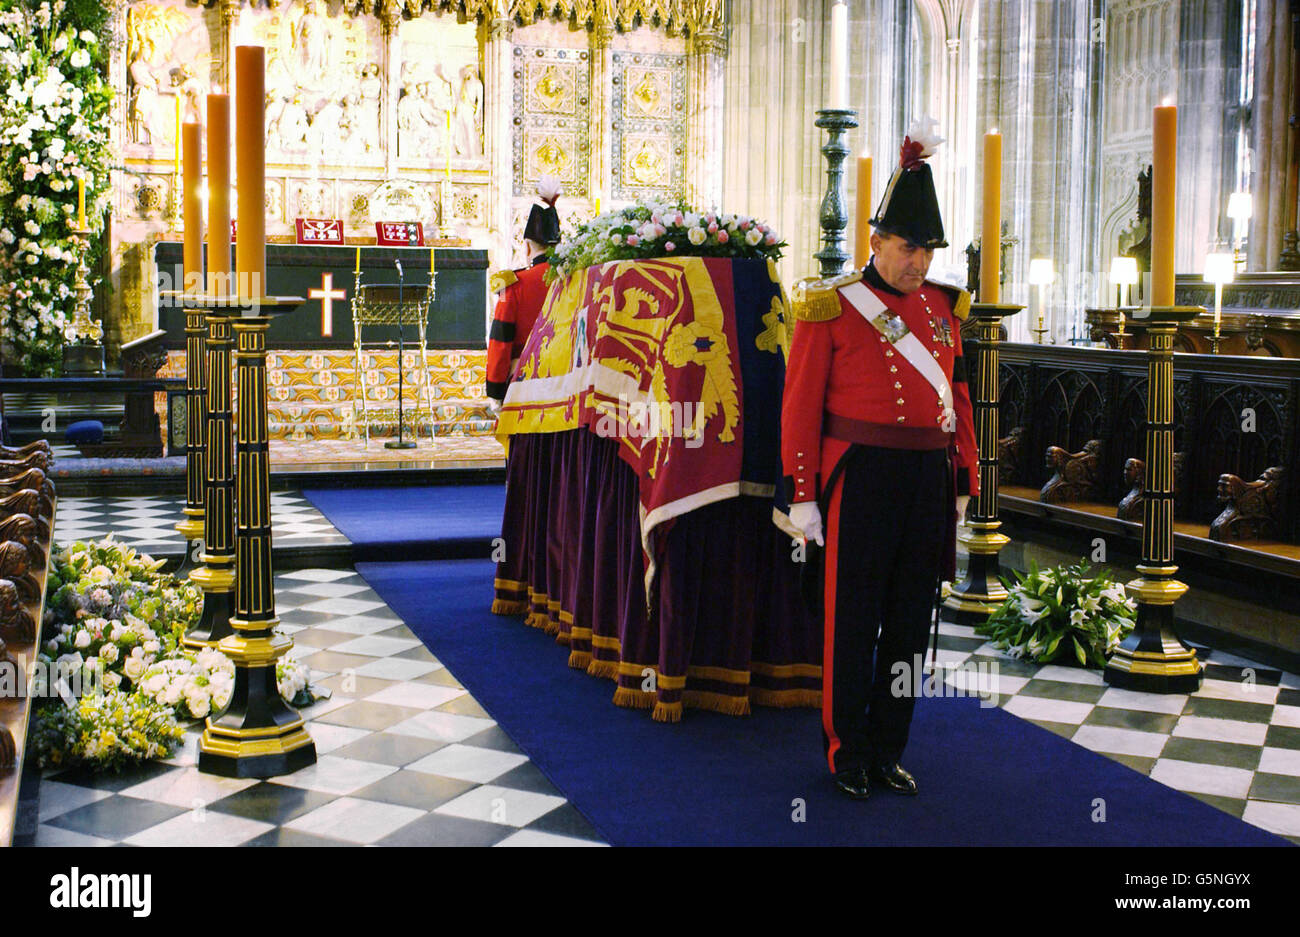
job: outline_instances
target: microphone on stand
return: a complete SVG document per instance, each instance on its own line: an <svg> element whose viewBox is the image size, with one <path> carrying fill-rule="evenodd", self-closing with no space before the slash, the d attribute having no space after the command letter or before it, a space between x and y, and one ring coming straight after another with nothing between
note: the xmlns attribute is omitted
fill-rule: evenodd
<svg viewBox="0 0 1300 937"><path fill-rule="evenodd" d="M399 435L398 440L385 443L385 448L398 449L414 448L417 444L413 441L407 443L404 439L404 370L403 366L404 348L404 334L403 301L402 295L404 276L401 260L395 258L394 262L399 278L398 295L399 356L397 364L399 375ZM414 230L408 227L408 231Z"/></svg>

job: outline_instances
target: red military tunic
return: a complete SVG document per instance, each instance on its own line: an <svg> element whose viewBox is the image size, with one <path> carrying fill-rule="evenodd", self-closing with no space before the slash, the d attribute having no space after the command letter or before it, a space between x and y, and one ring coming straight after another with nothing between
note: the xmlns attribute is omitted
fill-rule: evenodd
<svg viewBox="0 0 1300 937"><path fill-rule="evenodd" d="M492 276L492 288L499 296L489 334L487 354L486 396L498 400L503 400L516 363L544 303L548 288L543 278L550 265L539 258L532 266L518 271L503 271Z"/></svg>
<svg viewBox="0 0 1300 937"><path fill-rule="evenodd" d="M782 423L782 459L790 504L819 499L827 479L852 442L825 433L827 416L846 418L858 431L879 432L879 443L907 449L906 438L929 438L936 429L942 431L943 405L934 387L839 293L839 309L811 313L827 317L822 321L799 320L796 326L784 389ZM959 333L960 321L954 306L968 306L969 297L962 291L928 281L914 293L904 295L863 282L899 317L941 365L952 386L956 425L949 437L954 451L958 494L978 494L978 453Z"/></svg>

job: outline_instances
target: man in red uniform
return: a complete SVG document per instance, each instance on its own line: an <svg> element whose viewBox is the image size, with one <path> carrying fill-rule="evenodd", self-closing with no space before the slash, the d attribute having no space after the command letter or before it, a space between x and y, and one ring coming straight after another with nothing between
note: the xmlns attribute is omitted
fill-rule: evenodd
<svg viewBox="0 0 1300 937"><path fill-rule="evenodd" d="M946 245L927 156L932 152L928 128L913 128L903 143L902 158L873 220L872 262L860 272L803 284L792 308L797 321L786 378L782 420L782 457L792 522L808 539L824 545L824 610L823 741L829 768L840 790L856 799L868 798L872 782L900 793L916 794L916 780L900 765L922 676L912 673L916 660L924 657L940 576L951 578L958 503L978 490L976 441L958 327L969 309L969 294L926 280L934 249Z"/></svg>
<svg viewBox="0 0 1300 937"><path fill-rule="evenodd" d="M499 411L519 356L528 339L547 293L544 275L549 266L546 260L547 249L560 241L560 223L555 203L560 193L558 181L545 176L537 185L541 202L532 206L524 233L530 264L525 269L499 271L490 278L490 288L499 295L489 334L485 393L492 402L494 412Z"/></svg>

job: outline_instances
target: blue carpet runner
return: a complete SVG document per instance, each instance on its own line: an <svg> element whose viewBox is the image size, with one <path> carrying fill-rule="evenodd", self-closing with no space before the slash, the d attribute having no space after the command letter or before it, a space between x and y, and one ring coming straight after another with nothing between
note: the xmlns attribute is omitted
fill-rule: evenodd
<svg viewBox="0 0 1300 937"><path fill-rule="evenodd" d="M476 485L402 486L356 489L348 488L303 490L301 494L353 543L355 559L424 559L448 556L488 556L490 539L500 536L505 493L504 484L480 484Z"/></svg>
<svg viewBox="0 0 1300 937"><path fill-rule="evenodd" d="M566 667L568 650L518 619L489 614L494 566L486 560L357 564L358 571L604 837L614 845L1096 845L1102 846L1285 845L1289 843L1001 710L980 707L978 699L920 699L905 763L923 787L920 797L907 798L881 791L866 802L853 802L833 791L821 751L819 712L757 708L745 719L689 710L681 724L655 723L646 712L612 706L614 684ZM1101 799L1105 822L1095 822Z"/></svg>

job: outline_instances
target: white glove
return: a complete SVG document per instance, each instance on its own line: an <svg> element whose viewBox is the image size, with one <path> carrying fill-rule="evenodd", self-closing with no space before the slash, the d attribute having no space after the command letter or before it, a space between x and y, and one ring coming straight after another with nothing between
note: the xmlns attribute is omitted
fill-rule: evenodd
<svg viewBox="0 0 1300 937"><path fill-rule="evenodd" d="M820 546L824 546L822 523L822 517L818 506L815 501L798 502L790 506L789 515L792 524L802 532L805 540L814 542Z"/></svg>
<svg viewBox="0 0 1300 937"><path fill-rule="evenodd" d="M494 398L488 398L487 409L490 414L493 418L498 418L502 408L502 401L497 400Z"/></svg>
<svg viewBox="0 0 1300 937"><path fill-rule="evenodd" d="M956 508L957 520L959 524L964 523L968 506L970 499L970 495L958 495L956 498Z"/></svg>

